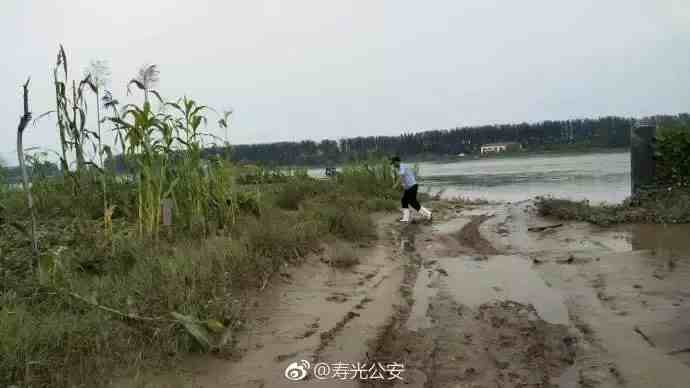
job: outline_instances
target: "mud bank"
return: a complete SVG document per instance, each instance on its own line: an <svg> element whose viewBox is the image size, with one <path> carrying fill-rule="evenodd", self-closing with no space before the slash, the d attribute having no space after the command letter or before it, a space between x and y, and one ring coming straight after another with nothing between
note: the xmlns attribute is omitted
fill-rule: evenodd
<svg viewBox="0 0 690 388"><path fill-rule="evenodd" d="M234 360L206 357L189 359L176 374L153 379L140 379L140 387L278 387L299 386L404 387L687 387L690 380L690 271L690 250L683 229L650 229L644 226L624 226L605 229L578 222L561 223L539 217L529 201L520 203L468 206L438 203L435 222L399 226L392 216L378 220L379 242L361 252L360 264L348 270L333 269L323 258L315 257L301 267L289 269L256 300L248 328L236 336L238 354ZM318 363L403 364L402 379L316 378L313 367ZM294 363L309 368L303 379L291 381L285 377L286 368Z"/></svg>
<svg viewBox="0 0 690 388"><path fill-rule="evenodd" d="M570 333L568 314L562 299L553 296L544 282L529 269L529 262L523 258L501 255L480 232L480 226L490 218L493 212L480 210L478 215L468 211L469 216L453 213L429 230L417 233L424 243L417 245L414 254L420 258L417 274L407 277L403 289L410 289L414 292L407 298L408 309L402 311L397 327L382 338L374 358L401 361L408 367L406 382L396 382L395 386L430 387L549 386L558 382L575 360L578 340L577 333ZM363 382L362 386L372 387L386 385L378 382Z"/></svg>
<svg viewBox="0 0 690 388"><path fill-rule="evenodd" d="M530 202L476 207L450 212L430 229L419 233L425 243L416 245L415 254L420 262L417 274L407 277L403 289L413 290L399 324L379 343L377 358L402 360L408 367L407 381L395 386L441 387L686 387L690 378L690 331L687 326L689 309L687 285L690 268L688 229L682 226L623 226L605 229L582 223L563 223L538 217ZM378 386L384 384L363 381L362 386Z"/></svg>

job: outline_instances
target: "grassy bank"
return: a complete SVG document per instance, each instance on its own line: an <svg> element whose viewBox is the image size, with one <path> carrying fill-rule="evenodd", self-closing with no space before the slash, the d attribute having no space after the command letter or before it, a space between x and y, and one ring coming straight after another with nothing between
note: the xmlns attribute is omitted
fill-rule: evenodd
<svg viewBox="0 0 690 388"><path fill-rule="evenodd" d="M188 352L233 352L232 333L241 328L247 293L264 288L277 270L287 264L297 264L309 254L323 250L324 244L335 246L333 264L345 267L353 263L353 244L376 237L369 212L398 208L393 172L385 160L347 166L335 180L310 180L303 169L283 170L233 164L225 157L203 158L203 151L218 141L207 124L213 110L187 97L172 101L164 100L154 88L159 74L155 65L143 67L129 85L142 90L143 102L122 106L104 89L98 71L89 71L83 80L69 80L65 51L60 47L54 72L57 130L61 143L60 168L47 170L46 153L26 154L30 181L26 188L9 187L0 180L0 356L0 386L65 387L104 386L110 377L131 369L165 366ZM126 174L115 174L114 151L119 151ZM113 144L102 144L101 132L114 131L117 141ZM217 122L220 130L227 129L229 113L225 112Z"/></svg>
<svg viewBox="0 0 690 388"><path fill-rule="evenodd" d="M618 205L593 205L586 201L577 201L548 197L537 198L536 206L540 215L565 220L584 221L603 226L626 223L660 223L671 224L690 223L690 191L682 189L663 190L651 193L647 193L634 200L627 200Z"/></svg>
<svg viewBox="0 0 690 388"><path fill-rule="evenodd" d="M233 196L243 195L233 222L222 228L207 221L219 215L209 212L208 219L196 220L203 228L185 223L177 223L168 230L162 229L157 236L140 235L136 214L136 187L110 183L111 200L120 210L113 213L108 237L104 232L107 228L97 211L98 195L72 199L61 181L39 182L34 186L38 207L38 232L41 256L37 268L31 266L31 246L26 212L20 192L4 192L3 201L0 273L0 385L21 384L36 386L99 386L116 371L134 367L164 366L185 353L199 351L231 352L233 345L228 334L243 320L244 292L264 287L273 274L286 263L297 264L308 254L321 250L324 243L340 241L334 260L347 262L352 256L350 242L363 241L376 236L369 212L397 209L397 195L386 178L353 166L336 180L320 181L302 177L282 176L279 183L256 185L234 185ZM96 179L85 192L98 192L100 184Z"/></svg>

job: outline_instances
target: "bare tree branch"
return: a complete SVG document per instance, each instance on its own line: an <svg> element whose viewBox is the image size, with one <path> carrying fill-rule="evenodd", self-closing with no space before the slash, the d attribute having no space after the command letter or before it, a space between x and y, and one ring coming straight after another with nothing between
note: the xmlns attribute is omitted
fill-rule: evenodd
<svg viewBox="0 0 690 388"><path fill-rule="evenodd" d="M38 256L38 244L36 234L36 220L33 205L33 200L28 175L26 169L23 145L23 135L24 131L32 119L32 114L29 109L29 90L30 76L23 86L23 103L24 113L19 122L17 134L17 153L23 180L23 188L27 196L28 206L31 218L31 234L34 268L37 262Z"/></svg>

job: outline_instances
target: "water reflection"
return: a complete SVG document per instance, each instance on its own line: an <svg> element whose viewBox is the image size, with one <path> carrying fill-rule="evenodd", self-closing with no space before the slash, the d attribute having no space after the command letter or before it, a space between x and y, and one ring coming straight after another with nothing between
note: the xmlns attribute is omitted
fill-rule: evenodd
<svg viewBox="0 0 690 388"><path fill-rule="evenodd" d="M424 163L420 164L423 189L435 193L445 188L443 197L457 197L482 198L494 201L510 201L515 202L538 196L550 195L577 200L587 199L596 203L604 202L619 203L630 195L630 153L609 153L602 154L537 156L516 158L472 160L452 163Z"/></svg>
<svg viewBox="0 0 690 388"><path fill-rule="evenodd" d="M421 190L436 193L444 189L443 198L462 197L481 198L493 201L508 201L515 202L539 196L550 195L578 200L588 199L595 203L605 202L620 203L630 195L630 153L626 152L578 155L568 155L530 156L510 158L469 159L457 162L431 163L419 163ZM307 172L314 177L325 177L325 169L311 169Z"/></svg>
<svg viewBox="0 0 690 388"><path fill-rule="evenodd" d="M537 272L532 269L531 261L524 257L508 255L491 256L485 261L477 261L471 256L440 258L439 263L442 268L446 270L448 276L443 278L442 288L450 294L459 304L476 307L493 300L509 300L533 305L542 319L550 323L567 325L570 321L563 297L560 292L548 286Z"/></svg>
<svg viewBox="0 0 690 388"><path fill-rule="evenodd" d="M628 225L621 227L629 236L632 250L652 249L675 254L690 254L690 225L667 225L645 224L639 224L635 225Z"/></svg>

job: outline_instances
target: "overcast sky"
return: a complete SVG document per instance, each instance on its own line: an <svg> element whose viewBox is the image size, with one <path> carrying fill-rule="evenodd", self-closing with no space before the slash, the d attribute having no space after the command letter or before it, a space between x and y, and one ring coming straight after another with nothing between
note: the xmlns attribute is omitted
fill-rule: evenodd
<svg viewBox="0 0 690 388"><path fill-rule="evenodd" d="M55 108L51 77L59 42L65 44L73 76L79 76L92 59L108 60L112 73L111 88L119 99L126 100L126 83L143 63L158 63L161 73L160 91L169 100L185 94L216 108L233 107L236 113L231 136L233 143L265 142L397 134L401 132L479 124L618 115L631 116L690 111L690 1L686 0L314 0L121 0L115 1L85 0L1 0L0 5L0 122L0 159L15 164L16 128L21 111L21 87L24 78L32 76L31 107L35 115ZM58 150L57 130L52 118L26 130L25 145Z"/></svg>

